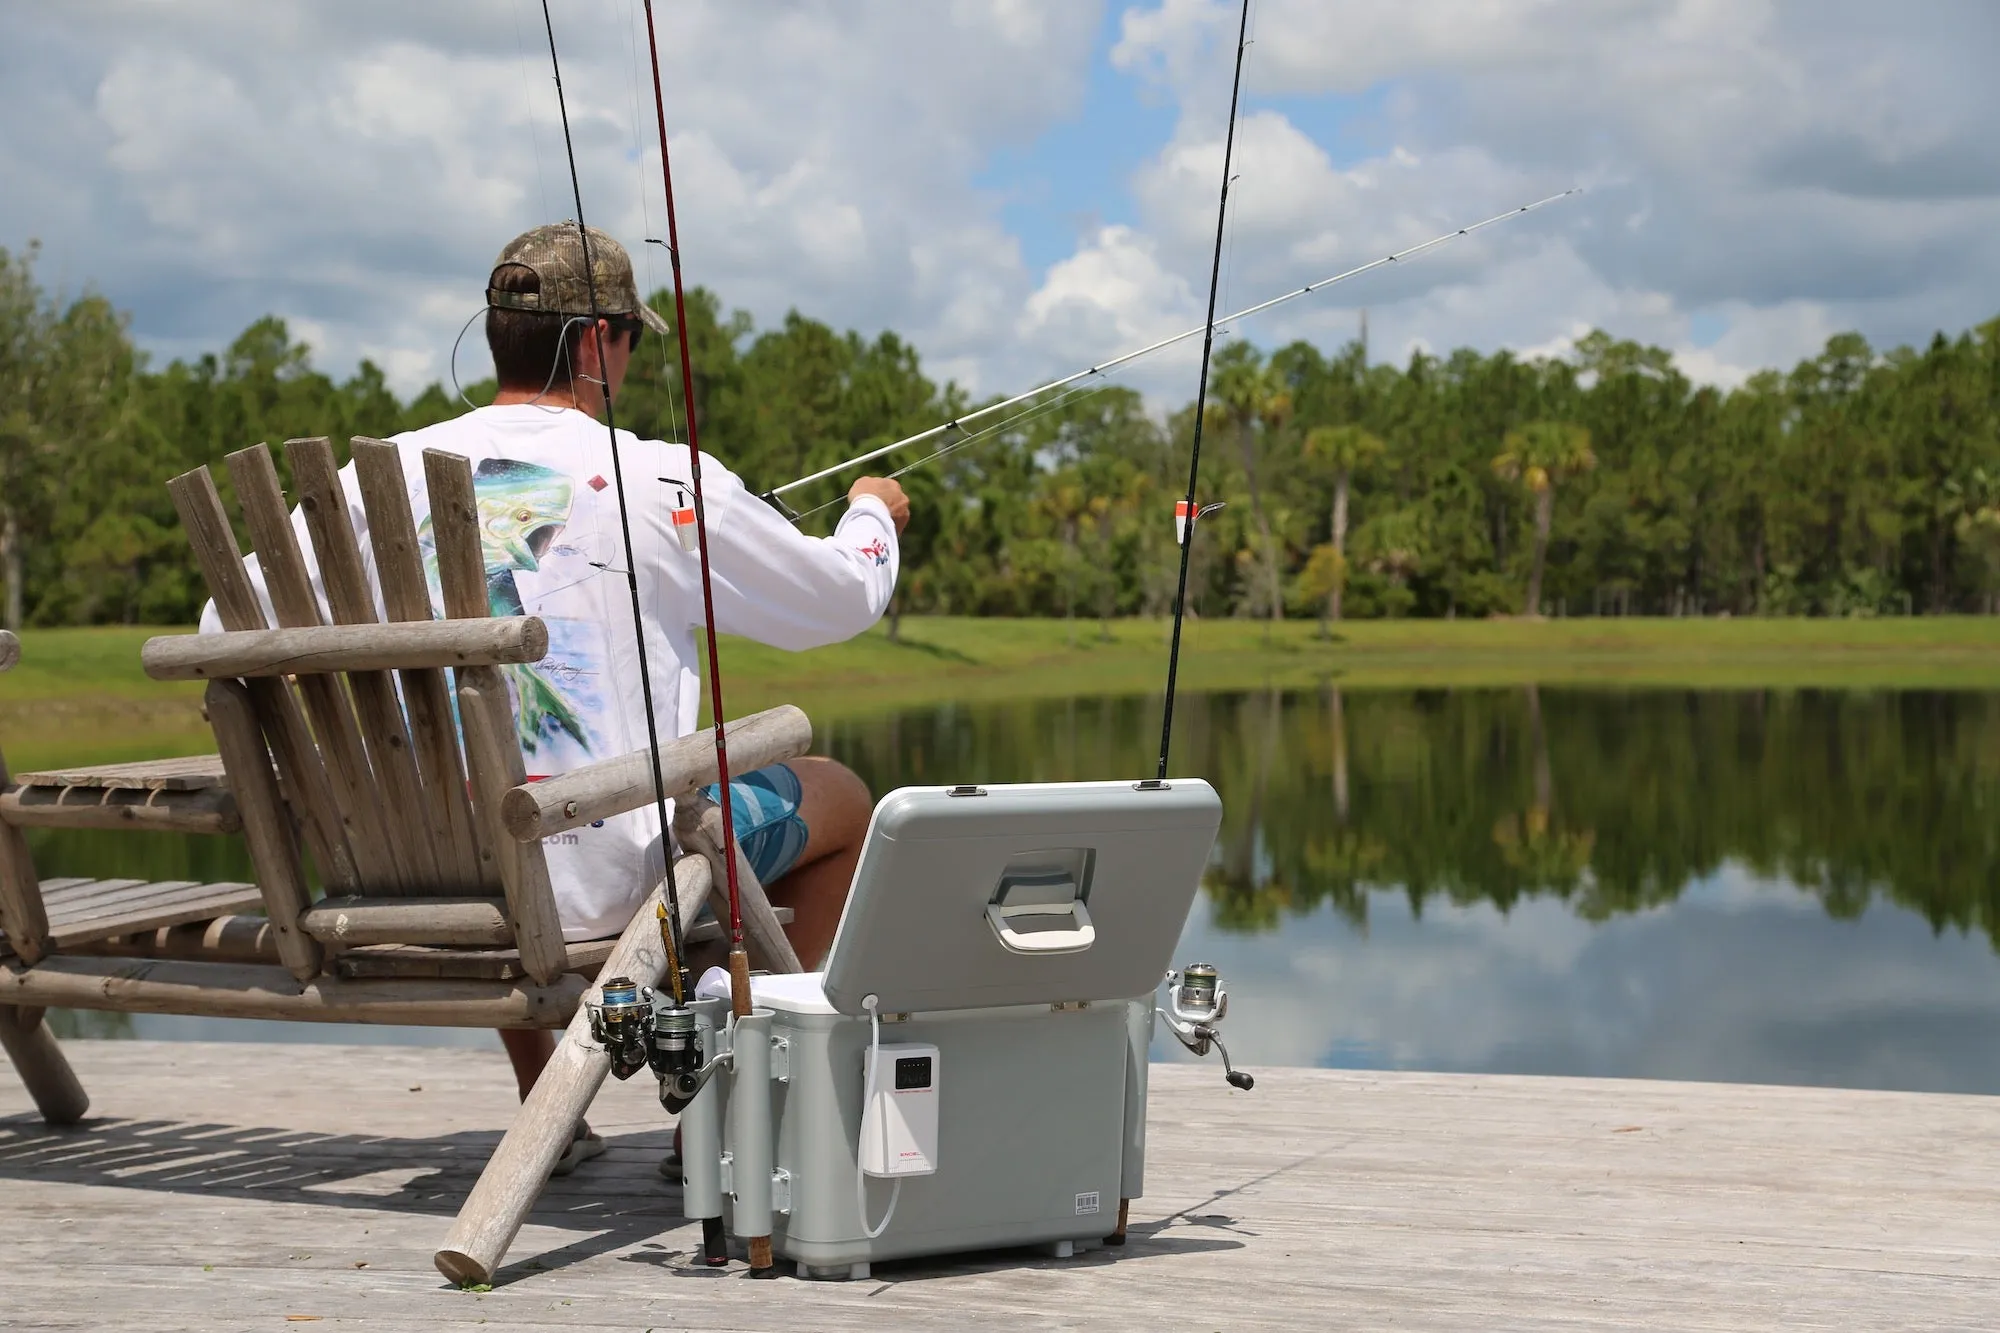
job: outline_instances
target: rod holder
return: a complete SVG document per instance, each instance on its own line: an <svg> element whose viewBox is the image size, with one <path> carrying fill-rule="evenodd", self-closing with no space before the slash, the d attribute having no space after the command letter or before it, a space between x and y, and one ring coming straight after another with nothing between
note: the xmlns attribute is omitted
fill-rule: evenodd
<svg viewBox="0 0 2000 1333"><path fill-rule="evenodd" d="M1150 1048L1154 1032L1154 1006L1149 999L1126 1002L1126 1054L1124 1115L1121 1166L1121 1198L1125 1200L1141 1197L1144 1192L1145 1157Z"/></svg>
<svg viewBox="0 0 2000 1333"><path fill-rule="evenodd" d="M727 1110L731 1153L731 1181L734 1203L731 1219L733 1233L748 1245L752 1272L774 1271L771 1261L773 1142L771 1088L771 1010L753 1010L751 1015L736 1019L732 1044L732 1078Z"/></svg>
<svg viewBox="0 0 2000 1333"><path fill-rule="evenodd" d="M731 1080L726 1077L711 1077L693 1099L682 1109L678 1122L681 1146L684 1217L703 1222L705 1234L718 1228L707 1226L712 1221L718 1225L723 1213L721 1162L725 1089ZM711 1000L695 1004L697 1027L711 1058L721 1058L725 1037L718 1034L719 1021L726 1013L726 1002Z"/></svg>

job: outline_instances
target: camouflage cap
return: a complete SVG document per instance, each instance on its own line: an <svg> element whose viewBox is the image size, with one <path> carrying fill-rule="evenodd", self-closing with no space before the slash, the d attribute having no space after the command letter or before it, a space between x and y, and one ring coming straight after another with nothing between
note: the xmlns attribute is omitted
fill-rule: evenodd
<svg viewBox="0 0 2000 1333"><path fill-rule="evenodd" d="M517 265L532 269L540 279L538 293L505 292L489 285L487 299L488 307L586 317L591 313L591 290L585 274L583 231L573 220L537 227L508 242L496 261L493 269ZM671 330L668 322L638 297L630 255L616 240L597 228L588 228L588 250L594 273L597 311L604 317L637 316L647 328L663 336Z"/></svg>

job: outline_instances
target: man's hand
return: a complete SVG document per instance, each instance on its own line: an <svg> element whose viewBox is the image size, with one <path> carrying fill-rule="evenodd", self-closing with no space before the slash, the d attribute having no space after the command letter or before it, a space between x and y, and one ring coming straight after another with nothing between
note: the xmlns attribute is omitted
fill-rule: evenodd
<svg viewBox="0 0 2000 1333"><path fill-rule="evenodd" d="M899 537L908 523L910 511L909 500L899 482L889 478L863 477L851 486L848 497L851 502L863 496L873 496L881 500L887 507Z"/></svg>

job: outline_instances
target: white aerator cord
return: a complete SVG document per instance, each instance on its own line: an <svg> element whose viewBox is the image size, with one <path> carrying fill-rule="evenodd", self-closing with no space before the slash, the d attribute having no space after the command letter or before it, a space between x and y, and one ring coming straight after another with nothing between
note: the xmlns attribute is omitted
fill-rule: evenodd
<svg viewBox="0 0 2000 1333"><path fill-rule="evenodd" d="M894 1183L888 1208L879 1224L871 1227L868 1219L865 1187L866 1175L862 1166L862 1144L857 1140L856 1169L857 1197L857 1215L865 1238L871 1240L879 1238L889 1226L899 1199L902 1181L899 1176ZM864 1081L864 1097L862 1121L865 1126L868 1109L873 1104L875 1093L875 1073L879 1056L880 1038L879 997L873 994L863 996L862 1005L869 1013L871 1025L871 1041ZM878 1122L878 1132L884 1127Z"/></svg>

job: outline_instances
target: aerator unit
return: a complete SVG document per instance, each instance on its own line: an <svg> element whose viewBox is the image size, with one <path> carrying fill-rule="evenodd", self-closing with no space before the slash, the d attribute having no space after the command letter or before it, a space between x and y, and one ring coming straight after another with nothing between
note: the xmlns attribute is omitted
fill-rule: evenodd
<svg viewBox="0 0 2000 1333"><path fill-rule="evenodd" d="M726 1262L728 1237L770 1237L774 1255L805 1277L865 1277L874 1261L1030 1245L1060 1256L1123 1239L1127 1204L1143 1193L1149 1050L1157 1017L1195 1055L1221 1052L1230 1084L1248 1090L1252 1078L1230 1068L1218 1034L1228 1003L1217 969L1203 963L1165 972L1220 824L1220 801L1205 781L1075 783L896 790L878 804L825 972L751 978L752 1014L732 1018L727 975L716 969L681 1006L619 977L606 982L591 1021L620 1078L651 1068L665 1108L680 1115L684 1215L702 1221L707 1260ZM1154 1002L1163 972L1169 982L1165 1010Z"/></svg>

